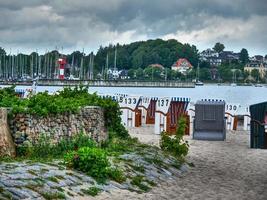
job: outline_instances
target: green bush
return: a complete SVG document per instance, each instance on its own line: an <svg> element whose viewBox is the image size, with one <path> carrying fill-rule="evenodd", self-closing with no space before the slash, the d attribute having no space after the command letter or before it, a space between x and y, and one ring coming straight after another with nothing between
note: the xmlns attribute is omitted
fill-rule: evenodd
<svg viewBox="0 0 267 200"><path fill-rule="evenodd" d="M174 137L169 136L168 133L164 132L161 133L161 135L160 146L162 150L167 151L171 153L175 156L178 157L182 156L186 156L188 152L188 146L189 148L188 142L183 140L184 132L185 134L186 124L186 119L183 117L181 117L178 122L178 127L176 131L176 133Z"/></svg>
<svg viewBox="0 0 267 200"><path fill-rule="evenodd" d="M108 175L110 179L115 181L119 183L121 183L125 181L126 181L126 177L124 175L122 171L117 168L110 168L108 171Z"/></svg>
<svg viewBox="0 0 267 200"><path fill-rule="evenodd" d="M68 153L64 156L64 160L67 166L68 167L76 169L86 173L91 176L95 178L99 181L104 180L108 177L108 170L110 166L110 164L108 160L107 155L105 151L99 148L95 148L95 147L91 148L87 147L82 147L84 148L81 148L77 151L70 152Z"/></svg>
<svg viewBox="0 0 267 200"><path fill-rule="evenodd" d="M123 125L122 125L120 116L121 112L118 103L113 101L111 98L104 99L100 97L95 93L91 94L88 93L88 87L82 86L77 86L73 88L67 87L60 91L54 95L49 95L48 92L42 92L35 95L31 95L28 99L21 99L16 96L14 86L9 88L0 89L0 107L12 107L12 114L21 113L28 113L39 116L43 116L60 114L67 113L75 113L79 111L82 107L89 106L99 106L104 108L105 124L109 132L113 132L117 136L122 138L126 138L129 136L127 131Z"/></svg>
<svg viewBox="0 0 267 200"><path fill-rule="evenodd" d="M101 189L100 189L96 187L90 187L87 189L81 189L81 191L85 194L92 196L96 196L100 191L101 193Z"/></svg>
<svg viewBox="0 0 267 200"><path fill-rule="evenodd" d="M63 157L65 153L76 150L83 147L96 147L97 144L87 135L81 133L79 134L74 136L70 138L65 139L61 139L58 143L54 144L52 142L51 138L44 134L41 134L38 141L36 143L32 144L28 141L25 142L21 145L17 147L17 155L19 156L23 156L25 157L34 159L35 158L42 158L42 159Z"/></svg>

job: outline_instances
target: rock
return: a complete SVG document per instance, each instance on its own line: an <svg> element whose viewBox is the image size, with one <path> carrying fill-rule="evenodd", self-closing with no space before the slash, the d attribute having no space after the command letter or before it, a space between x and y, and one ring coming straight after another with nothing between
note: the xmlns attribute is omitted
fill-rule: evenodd
<svg viewBox="0 0 267 200"><path fill-rule="evenodd" d="M27 127L23 125L20 127L20 131L25 131Z"/></svg>

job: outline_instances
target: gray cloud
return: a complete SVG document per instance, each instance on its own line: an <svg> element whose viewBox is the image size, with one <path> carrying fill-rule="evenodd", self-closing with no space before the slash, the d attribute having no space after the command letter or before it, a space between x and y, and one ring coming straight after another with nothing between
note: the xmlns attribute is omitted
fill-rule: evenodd
<svg viewBox="0 0 267 200"><path fill-rule="evenodd" d="M248 0L200 0L202 1L194 0L181 1L173 0L156 0L150 1L146 0L96 0L24 0L0 0L0 35L1 41L0 46L16 49L50 49L56 46L63 46L69 50L85 48L89 51L97 49L101 44L116 43L114 42L127 43L141 39L156 38L175 38L181 41L199 45L200 48L206 48L212 46L217 40L227 44L228 49L238 50L244 47L248 48L251 52L267 54L267 48L265 45L267 41L266 34L267 28L266 24L267 8L266 0L258 0L254 1Z"/></svg>

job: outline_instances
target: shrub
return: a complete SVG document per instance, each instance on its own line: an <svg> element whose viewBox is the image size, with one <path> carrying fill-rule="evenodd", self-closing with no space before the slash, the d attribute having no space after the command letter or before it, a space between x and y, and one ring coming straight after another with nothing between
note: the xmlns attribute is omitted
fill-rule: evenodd
<svg viewBox="0 0 267 200"><path fill-rule="evenodd" d="M96 187L90 187L87 189L81 189L81 191L85 194L92 196L96 196L100 191L101 193L101 189L100 189Z"/></svg>
<svg viewBox="0 0 267 200"><path fill-rule="evenodd" d="M0 89L0 107L12 107L12 114L21 113L28 113L33 114L39 116L43 116L61 114L68 112L69 113L75 113L79 111L82 107L89 106L99 106L104 108L105 124L109 132L113 132L117 136L122 138L126 138L129 136L127 131L123 125L122 125L120 116L121 112L118 103L113 101L111 98L103 99L95 93L91 94L88 93L88 87L82 86L77 86L73 88L67 87L60 91L54 95L49 95L48 92L42 92L35 95L31 95L28 99L21 99L16 96L14 86L9 88Z"/></svg>
<svg viewBox="0 0 267 200"><path fill-rule="evenodd" d="M186 156L188 152L188 146L189 148L188 142L183 140L183 136L185 132L186 126L186 119L183 117L181 117L178 122L178 127L176 131L176 133L174 137L171 137L167 134L169 133L163 132L161 133L161 137L160 146L162 150L167 151L171 153L175 156L178 157L182 156Z"/></svg>
<svg viewBox="0 0 267 200"><path fill-rule="evenodd" d="M17 147L17 155L20 156L24 156L28 158L40 158L45 159L50 158L63 157L65 153L76 150L83 147L96 147L96 143L87 135L81 133L79 134L74 136L70 138L62 139L57 143L53 144L50 137L49 137L45 134L41 134L40 137L36 143L32 144L28 141L25 141L22 145Z"/></svg>
<svg viewBox="0 0 267 200"><path fill-rule="evenodd" d="M86 173L91 176L95 178L99 181L105 180L108 176L108 169L110 165L105 151L99 148L95 148L95 147L91 148L87 147L82 147L84 148L81 148L77 151L70 152L68 153L64 156L64 160L67 166L81 171Z"/></svg>
<svg viewBox="0 0 267 200"><path fill-rule="evenodd" d="M78 150L79 148L86 147L96 147L96 142L91 139L90 136L86 135L82 133L76 135L71 138L64 139L60 140L58 144L56 145L55 146L55 153L58 155L62 155L67 152L69 151Z"/></svg>
<svg viewBox="0 0 267 200"><path fill-rule="evenodd" d="M126 179L126 178L123 173L122 171L117 168L111 168L108 170L108 174L110 179L115 181L119 183L121 183L125 181Z"/></svg>

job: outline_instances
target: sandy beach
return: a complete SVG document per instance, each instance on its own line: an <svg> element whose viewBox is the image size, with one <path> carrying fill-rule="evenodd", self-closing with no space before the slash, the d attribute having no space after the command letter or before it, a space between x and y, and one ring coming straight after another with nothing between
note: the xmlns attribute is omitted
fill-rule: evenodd
<svg viewBox="0 0 267 200"><path fill-rule="evenodd" d="M173 177L173 179L167 180L155 187L148 193L139 194L123 190L114 190L110 193L103 192L98 196L90 199L105 200L103 199L126 200L143 199L147 200L172 199L193 199L197 200L201 199L205 200L212 199L244 199L267 200L267 150L249 148L249 133L242 131L228 132L226 141L220 142L200 141L192 140L189 135L184 138L190 142L190 150L186 161L194 163L195 167L190 167L182 175ZM137 137L143 142L151 144L157 144L159 137L148 133L146 134L142 131L130 131L132 136Z"/></svg>

